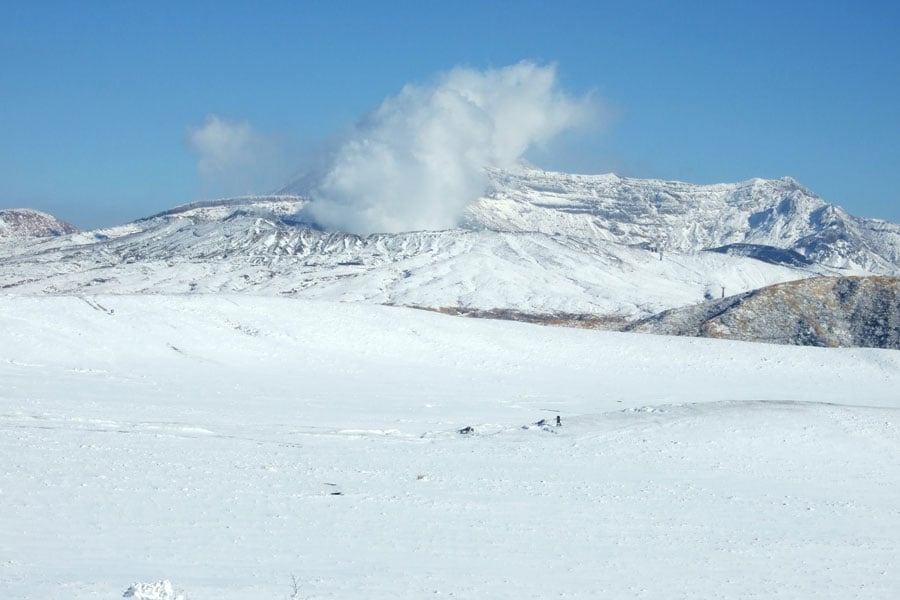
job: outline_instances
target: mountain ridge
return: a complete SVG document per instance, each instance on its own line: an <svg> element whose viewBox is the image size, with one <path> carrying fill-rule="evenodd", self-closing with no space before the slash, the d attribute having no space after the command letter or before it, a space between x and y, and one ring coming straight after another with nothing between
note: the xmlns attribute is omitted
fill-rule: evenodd
<svg viewBox="0 0 900 600"><path fill-rule="evenodd" d="M624 330L645 333L751 341L762 341L781 344L839 347L844 346L900 349L900 277L871 276L867 277L821 277L776 284L730 297L688 307L672 309L628 325Z"/></svg>
<svg viewBox="0 0 900 600"><path fill-rule="evenodd" d="M695 252L738 243L764 245L796 252L828 267L848 269L856 268L884 274L897 273L900 260L900 225L880 220L853 217L837 206L828 203L790 177L775 180L753 179L737 183L699 185L673 181L635 179L609 175L577 175L525 169L503 171L490 170L494 189L469 207L465 218L468 226L500 230L525 230L600 238L626 245L668 251Z"/></svg>
<svg viewBox="0 0 900 600"><path fill-rule="evenodd" d="M0 209L0 240L20 240L34 238L56 237L78 232L78 228L48 213L28 208Z"/></svg>
<svg viewBox="0 0 900 600"><path fill-rule="evenodd" d="M304 214L309 198L286 194L249 196L190 203L114 228L0 244L0 290L17 294L246 293L411 306L464 314L563 323L608 323L612 329L666 311L794 280L823 276L899 275L900 226L883 221L859 219L826 202L790 178L701 186L686 183L628 179L613 175L574 175L521 168L509 171L490 170L492 184L484 196L469 206L459 229L363 235L318 229Z"/></svg>

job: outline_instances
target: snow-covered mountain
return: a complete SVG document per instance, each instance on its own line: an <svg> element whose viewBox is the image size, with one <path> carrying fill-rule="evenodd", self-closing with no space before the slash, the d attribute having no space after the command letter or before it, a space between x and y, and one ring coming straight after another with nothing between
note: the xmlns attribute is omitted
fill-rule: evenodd
<svg viewBox="0 0 900 600"><path fill-rule="evenodd" d="M9 209L0 211L0 241L59 236L77 232L77 228L47 213L31 209Z"/></svg>
<svg viewBox="0 0 900 600"><path fill-rule="evenodd" d="M272 295L419 306L432 308L511 309L532 313L580 313L639 317L697 301L722 286L737 292L816 273L812 271L713 253L670 255L662 261L653 253L612 243L546 234L456 230L362 237L346 234L324 232L238 209L223 219L206 220L206 216L162 216L114 229L76 235L64 240L28 245L28 250L0 261L0 287L8 292L32 294L158 293L245 292Z"/></svg>
<svg viewBox="0 0 900 600"><path fill-rule="evenodd" d="M747 245L760 251L765 247L795 252L814 263L838 269L857 269L883 274L900 273L900 225L879 220L853 217L840 208L828 203L789 177L776 180L755 179L735 184L696 185L672 181L632 179L611 175L577 175L526 169L508 171L492 170L493 191L468 208L467 225L501 231L535 231L616 242L623 245L686 253L705 250L754 255Z"/></svg>
<svg viewBox="0 0 900 600"><path fill-rule="evenodd" d="M486 194L467 208L462 228L507 232L535 232L604 241L646 249L692 253L709 250L792 264L814 263L829 267L885 274L900 274L900 225L881 220L855 217L827 202L789 176L777 180L753 179L744 182L700 185L674 181L627 178L613 174L585 175L543 171L523 164L513 169L488 169L490 184ZM315 183L312 177L304 177L280 189L281 193L307 196Z"/></svg>
<svg viewBox="0 0 900 600"><path fill-rule="evenodd" d="M899 274L900 225L852 217L789 179L703 186L672 182L561 174L522 168L511 171L492 171L490 192L468 208L461 229L363 236L319 230L305 221L306 197L287 194L226 199L185 205L120 227L0 246L0 289L19 294L174 293L236 292L414 306L456 312L530 315L544 319L589 317L599 320L637 319L720 296L738 294L777 283L821 275Z"/></svg>

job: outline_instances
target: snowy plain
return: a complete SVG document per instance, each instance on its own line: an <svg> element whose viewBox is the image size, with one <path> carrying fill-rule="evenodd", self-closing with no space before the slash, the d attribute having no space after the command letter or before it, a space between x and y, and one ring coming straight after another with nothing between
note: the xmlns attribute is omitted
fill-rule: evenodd
<svg viewBox="0 0 900 600"><path fill-rule="evenodd" d="M403 308L218 293L214 295L0 297L0 598L117 599L134 582L168 579L189 599L286 599L295 575L302 598L863 598L896 598L900 587L900 352L868 349L822 349L543 327L521 323L466 319Z"/></svg>

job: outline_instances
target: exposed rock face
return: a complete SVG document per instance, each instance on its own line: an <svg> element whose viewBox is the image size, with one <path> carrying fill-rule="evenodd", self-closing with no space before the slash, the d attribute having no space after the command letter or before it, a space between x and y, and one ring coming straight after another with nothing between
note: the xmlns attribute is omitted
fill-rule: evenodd
<svg viewBox="0 0 900 600"><path fill-rule="evenodd" d="M77 232L77 228L47 213L31 209L11 209L7 210L0 210L0 240L9 239L23 239L59 236Z"/></svg>
<svg viewBox="0 0 900 600"><path fill-rule="evenodd" d="M649 333L721 338L798 345L856 347L870 347L900 349L900 277L871 276L867 277L821 277L778 284L742 294L689 307L670 310L636 323L627 330Z"/></svg>

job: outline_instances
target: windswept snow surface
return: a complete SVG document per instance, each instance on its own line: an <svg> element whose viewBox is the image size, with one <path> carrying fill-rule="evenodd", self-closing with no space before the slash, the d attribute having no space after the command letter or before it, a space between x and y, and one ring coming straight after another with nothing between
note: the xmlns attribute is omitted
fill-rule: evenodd
<svg viewBox="0 0 900 600"><path fill-rule="evenodd" d="M357 599L446 597L473 598L894 598L900 594L900 399L900 352L882 350L805 348L542 327L512 322L461 319L408 309L241 295L0 297L0 597L68 600L118 598L135 582L169 581L188 599L287 598L296 575L301 598ZM533 425L561 415L562 427Z"/></svg>

